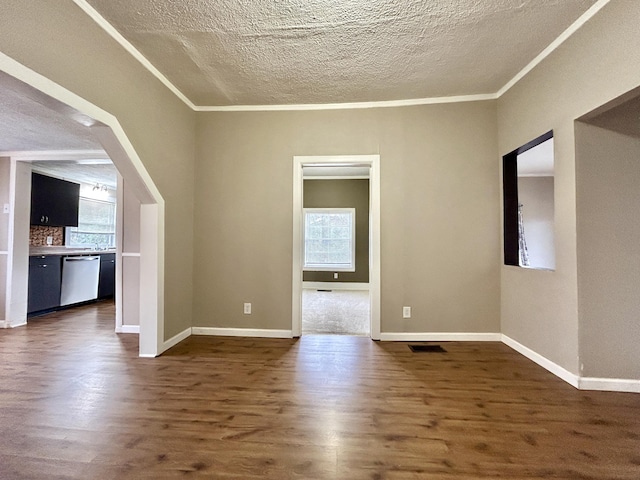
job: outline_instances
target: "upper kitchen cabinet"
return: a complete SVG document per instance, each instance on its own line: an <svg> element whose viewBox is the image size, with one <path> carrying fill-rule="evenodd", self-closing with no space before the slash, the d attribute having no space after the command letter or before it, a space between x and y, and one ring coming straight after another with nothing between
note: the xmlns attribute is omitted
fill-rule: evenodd
<svg viewBox="0 0 640 480"><path fill-rule="evenodd" d="M72 182L66 181L32 172L31 209L31 224L36 225L59 226L78 226L78 217L80 185Z"/></svg>

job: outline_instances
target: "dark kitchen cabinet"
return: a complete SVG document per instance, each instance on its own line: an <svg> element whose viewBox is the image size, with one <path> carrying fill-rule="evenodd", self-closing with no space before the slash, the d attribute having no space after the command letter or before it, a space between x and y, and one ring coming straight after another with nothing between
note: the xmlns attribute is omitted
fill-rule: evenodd
<svg viewBox="0 0 640 480"><path fill-rule="evenodd" d="M40 174L33 172L32 177L31 202L31 224L36 225L59 226L78 226L78 216L80 184L74 183Z"/></svg>
<svg viewBox="0 0 640 480"><path fill-rule="evenodd" d="M28 313L57 308L60 304L61 282L61 256L51 255L45 256L37 256L29 257L28 301Z"/></svg>
<svg viewBox="0 0 640 480"><path fill-rule="evenodd" d="M100 256L100 268L98 292L98 298L106 298L114 296L115 288L115 253L105 254Z"/></svg>

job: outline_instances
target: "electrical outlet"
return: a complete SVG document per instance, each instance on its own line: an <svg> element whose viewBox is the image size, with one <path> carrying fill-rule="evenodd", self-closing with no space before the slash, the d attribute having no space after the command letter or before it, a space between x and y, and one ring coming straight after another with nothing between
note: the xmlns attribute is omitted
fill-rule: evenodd
<svg viewBox="0 0 640 480"><path fill-rule="evenodd" d="M248 314L247 315L251 314L251 307L252 309L251 303L244 303L244 314Z"/></svg>
<svg viewBox="0 0 640 480"><path fill-rule="evenodd" d="M403 306L402 314L405 319L411 318L411 307L409 306Z"/></svg>
<svg viewBox="0 0 640 480"><path fill-rule="evenodd" d="M333 276L334 279L338 279L338 273L334 273Z"/></svg>
<svg viewBox="0 0 640 480"><path fill-rule="evenodd" d="M46 244L49 246L53 245L53 236L47 236L46 239Z"/></svg>

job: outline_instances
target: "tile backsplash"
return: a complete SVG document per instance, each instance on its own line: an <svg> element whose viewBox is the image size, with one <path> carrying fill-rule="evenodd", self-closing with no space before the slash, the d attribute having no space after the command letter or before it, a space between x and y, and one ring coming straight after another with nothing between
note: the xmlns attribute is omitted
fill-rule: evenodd
<svg viewBox="0 0 640 480"><path fill-rule="evenodd" d="M54 239L52 245L57 246L63 246L64 238L64 227L41 226L33 225L30 228L30 246L47 246L47 237L50 236Z"/></svg>

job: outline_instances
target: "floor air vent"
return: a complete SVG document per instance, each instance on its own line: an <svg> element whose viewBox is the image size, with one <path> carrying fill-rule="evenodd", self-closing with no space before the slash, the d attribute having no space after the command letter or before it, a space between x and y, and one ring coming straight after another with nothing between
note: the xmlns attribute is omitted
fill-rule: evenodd
<svg viewBox="0 0 640 480"><path fill-rule="evenodd" d="M409 345L409 347L413 353L414 352L418 353L421 352L437 352L446 353L446 350L439 345Z"/></svg>

